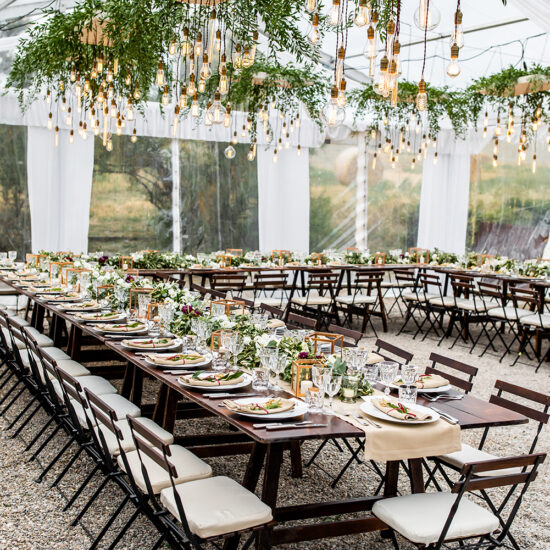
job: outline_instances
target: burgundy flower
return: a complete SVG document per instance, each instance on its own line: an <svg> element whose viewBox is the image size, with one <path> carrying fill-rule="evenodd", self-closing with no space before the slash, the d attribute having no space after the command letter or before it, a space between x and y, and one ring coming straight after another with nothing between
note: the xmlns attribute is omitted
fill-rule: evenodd
<svg viewBox="0 0 550 550"><path fill-rule="evenodd" d="M303 351L299 353L298 356L299 359L308 359L309 357L309 352L305 351Z"/></svg>
<svg viewBox="0 0 550 550"><path fill-rule="evenodd" d="M131 275L127 275L126 279L125 277L125 282L129 283L133 281L134 281L134 277Z"/></svg>
<svg viewBox="0 0 550 550"><path fill-rule="evenodd" d="M109 257L105 255L103 256L101 256L98 260L98 261L100 264L104 264L108 259Z"/></svg>
<svg viewBox="0 0 550 550"><path fill-rule="evenodd" d="M181 308L182 313L187 314L188 314L192 313L193 309L191 306L185 305Z"/></svg>
<svg viewBox="0 0 550 550"><path fill-rule="evenodd" d="M68 261L72 262L73 260L74 259L70 256L66 256L65 260L66 259Z"/></svg>

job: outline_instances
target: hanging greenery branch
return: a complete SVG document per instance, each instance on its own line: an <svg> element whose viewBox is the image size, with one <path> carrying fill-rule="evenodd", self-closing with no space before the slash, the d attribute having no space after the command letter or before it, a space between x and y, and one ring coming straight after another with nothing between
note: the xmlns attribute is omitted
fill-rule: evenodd
<svg viewBox="0 0 550 550"><path fill-rule="evenodd" d="M464 90L454 91L445 86L440 88L427 84L427 100L426 115L430 133L434 136L439 132L442 118L446 115L449 119L457 137L464 137L468 129L477 126L483 112L493 109L507 116L512 110L514 118L519 118L528 137L532 134L534 120L550 122L550 67L545 68L537 65L520 69L511 67L489 77L480 78ZM390 125L400 126L405 125L412 115L420 116L414 102L418 88L418 83L403 81L399 83L398 102L396 106L392 107L389 100L375 93L371 85L349 92L349 103L355 110L355 120L367 117L371 120L371 127L377 129L387 119Z"/></svg>

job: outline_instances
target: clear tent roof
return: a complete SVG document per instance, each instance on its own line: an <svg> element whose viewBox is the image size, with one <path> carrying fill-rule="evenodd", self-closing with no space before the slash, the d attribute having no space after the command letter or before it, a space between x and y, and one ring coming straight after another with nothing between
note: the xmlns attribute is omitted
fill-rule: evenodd
<svg viewBox="0 0 550 550"><path fill-rule="evenodd" d="M432 0L432 5L441 11L441 22L435 30L428 32L427 55L425 79L436 86L447 85L457 88L465 87L474 79L484 75L493 74L510 65L520 66L524 61L528 65L533 63L550 64L550 46L547 33L537 25L537 20L529 20L513 0L509 0L508 5L504 7L500 0L461 0L461 9L464 16L465 44L460 53L461 75L451 80L445 72L450 53L450 36L453 26L453 15L456 8L456 0ZM57 6L62 10L69 9L77 2L73 0L0 0L0 52L8 55L15 49L18 35L24 33L27 24L40 19L44 8ZM402 0L401 35L402 79L419 81L422 66L424 33L413 24L413 15L419 0ZM354 28L349 31L347 54L348 78L349 86L353 87L359 82L368 82L368 64L362 53L366 39L366 28ZM335 37L327 34L322 45L324 64L330 68L335 52ZM325 2L327 11L330 7L330 2ZM304 30L310 25L304 20Z"/></svg>

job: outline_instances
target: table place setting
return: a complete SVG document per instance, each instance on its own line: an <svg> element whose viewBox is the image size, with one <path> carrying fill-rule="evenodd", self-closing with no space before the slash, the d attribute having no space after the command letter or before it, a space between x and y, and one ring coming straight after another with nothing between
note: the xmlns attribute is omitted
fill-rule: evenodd
<svg viewBox="0 0 550 550"><path fill-rule="evenodd" d="M123 313L114 311L100 312L92 312L94 313L79 312L75 313L75 317L80 320L89 323L101 323L107 321L112 321L112 322L125 320L127 316Z"/></svg>
<svg viewBox="0 0 550 550"><path fill-rule="evenodd" d="M93 328L99 332L106 333L113 333L118 335L130 333L138 334L143 333L148 331L148 328L146 324L138 321L133 322L116 324L118 323L104 323L100 322L95 324ZM113 337L110 334L109 337ZM116 321L117 319L113 319Z"/></svg>
<svg viewBox="0 0 550 550"><path fill-rule="evenodd" d="M147 363L158 368L169 367L178 367L195 368L207 366L212 363L212 356L209 352L199 353L198 351L188 351L176 353L153 353L153 352L141 354Z"/></svg>
<svg viewBox="0 0 550 550"><path fill-rule="evenodd" d="M100 304L96 301L91 301L62 303L57 306L60 310L70 313L73 312L96 311L100 311L102 308Z"/></svg>
<svg viewBox="0 0 550 550"><path fill-rule="evenodd" d="M152 338L130 339L125 339L121 341L121 346L126 349L133 350L176 350L182 346L183 340L179 338L164 337L160 338ZM146 355L150 352L136 352L140 355Z"/></svg>

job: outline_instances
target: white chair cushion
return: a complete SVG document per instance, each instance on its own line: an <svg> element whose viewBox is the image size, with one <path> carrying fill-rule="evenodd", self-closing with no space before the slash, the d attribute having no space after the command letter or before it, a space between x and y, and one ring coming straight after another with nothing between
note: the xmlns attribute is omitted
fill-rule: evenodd
<svg viewBox="0 0 550 550"><path fill-rule="evenodd" d="M541 314L539 318L539 314L534 314L526 316L521 318L521 323L532 326L536 326L542 328L550 328L550 314Z"/></svg>
<svg viewBox="0 0 550 550"><path fill-rule="evenodd" d="M173 435L161 427L152 420L145 417L140 417L140 420L145 427L150 430L161 439L166 444L171 445L174 441ZM96 435L99 429L104 436L105 442L109 451L112 456L118 456L120 452L118 441L114 433L108 428L102 424L95 428ZM122 447L125 452L129 452L135 450L131 429L127 420L120 420L115 424L120 428L122 435Z"/></svg>
<svg viewBox="0 0 550 550"><path fill-rule="evenodd" d="M517 309L513 307L499 307L490 309L490 315L497 318L502 319L517 320L527 316L533 315L531 311L521 309Z"/></svg>
<svg viewBox="0 0 550 550"><path fill-rule="evenodd" d="M213 537L240 530L264 524L272 520L272 510L255 495L230 478L219 476L177 485L176 489L184 506L185 514L191 531L199 537L204 538ZM160 501L176 518L180 519L172 487L161 490Z"/></svg>
<svg viewBox="0 0 550 550"><path fill-rule="evenodd" d="M88 376L92 373L85 367L79 363L70 359L65 360L60 360L56 362L58 369L73 377L77 377Z"/></svg>
<svg viewBox="0 0 550 550"><path fill-rule="evenodd" d="M472 299L459 298L458 297L456 301L458 308L468 311L477 312L485 311L499 307L498 303L494 302L493 303L489 302L485 303L479 298L476 300Z"/></svg>
<svg viewBox="0 0 550 550"><path fill-rule="evenodd" d="M27 332L35 339L38 346L42 348L45 347L50 347L54 345L53 340L44 334L43 334L36 329L32 327L27 327Z"/></svg>
<svg viewBox="0 0 550 550"><path fill-rule="evenodd" d="M276 307L280 307L282 303L282 302L281 298L271 297L272 298L264 297L260 297L255 299L254 303L254 307L256 308L260 307L262 303L268 305Z"/></svg>
<svg viewBox="0 0 550 550"><path fill-rule="evenodd" d="M439 297L440 296L432 293L427 293L425 294L421 291L418 292L418 297L414 291L406 291L402 293L402 298L406 300L415 301L419 301L423 302L430 299Z"/></svg>
<svg viewBox="0 0 550 550"><path fill-rule="evenodd" d="M29 353L26 349L22 349L18 351L21 358L21 361L23 365L26 369L30 369L30 366Z"/></svg>
<svg viewBox="0 0 550 550"><path fill-rule="evenodd" d="M189 482L194 480L207 478L212 475L212 468L205 462L182 446L176 445L170 445L171 454L170 461L176 468L178 476L174 481L176 484ZM145 454L141 453L142 459L148 474L151 486L155 494L159 494L161 490L171 486L170 476L166 469L159 465ZM135 482L142 491L147 492L147 489L142 472L140 459L137 450L129 452L126 456ZM120 468L126 472L124 461L120 455L117 460Z"/></svg>
<svg viewBox="0 0 550 550"><path fill-rule="evenodd" d="M117 418L121 419L125 419L127 415L136 418L141 416L141 411L139 407L119 394L108 394L101 396L102 401L103 401L116 412ZM81 426L87 428L88 426L85 415L84 409L78 400L70 399ZM96 422L90 417L94 425ZM88 409L89 414L91 414Z"/></svg>
<svg viewBox="0 0 550 550"><path fill-rule="evenodd" d="M455 303L454 297L450 296L436 296L438 297L428 299L429 303L437 306L446 307L452 307L456 304Z"/></svg>
<svg viewBox="0 0 550 550"><path fill-rule="evenodd" d="M438 456L440 460L460 470L464 464L474 462L497 459L499 457L462 443L462 450L445 455ZM509 468L496 471L483 472L483 476L488 476L520 473L522 468Z"/></svg>
<svg viewBox="0 0 550 550"><path fill-rule="evenodd" d="M428 545L438 541L452 506L457 498L456 494L441 492L437 493L425 493L411 494L377 501L372 508L372 513L410 541L414 543ZM470 537L491 533L499 527L499 522L497 517L489 511L463 496L446 536L446 540Z"/></svg>
<svg viewBox="0 0 550 550"><path fill-rule="evenodd" d="M359 294L354 295L348 295L338 296L335 298L336 302L349 305L354 304L373 304L377 301L377 297Z"/></svg>
<svg viewBox="0 0 550 550"><path fill-rule="evenodd" d="M13 319L22 326L28 327L30 324L27 320L13 312L13 314L8 314L8 316L12 319Z"/></svg>
<svg viewBox="0 0 550 550"><path fill-rule="evenodd" d="M48 347L43 350L44 354L51 360L56 362L63 361L71 360L71 357L69 355L59 348L51 346L53 347Z"/></svg>
<svg viewBox="0 0 550 550"><path fill-rule="evenodd" d="M314 306L321 305L329 305L333 302L330 296L307 296L303 297L299 296L297 297L293 297L291 301L292 302L302 306L310 305Z"/></svg>
<svg viewBox="0 0 550 550"><path fill-rule="evenodd" d="M7 328L2 327L2 331L8 347L11 351L12 348L11 337L9 332ZM25 350L26 348L24 342L18 339L15 339L15 343L17 348L20 350Z"/></svg>
<svg viewBox="0 0 550 550"><path fill-rule="evenodd" d="M79 383L83 389L86 388L95 395L102 396L109 394L117 394L116 389L105 379L101 377L93 375L88 375L86 376L79 377ZM63 393L59 381L55 379L52 381L52 385L59 399L63 401Z"/></svg>

